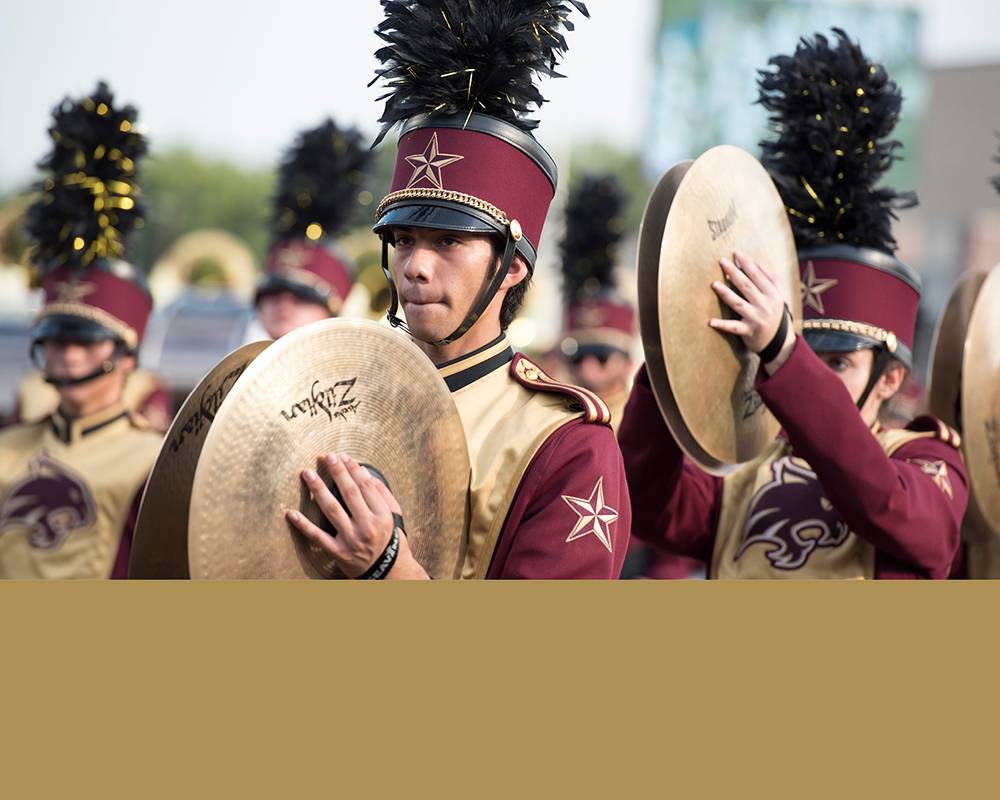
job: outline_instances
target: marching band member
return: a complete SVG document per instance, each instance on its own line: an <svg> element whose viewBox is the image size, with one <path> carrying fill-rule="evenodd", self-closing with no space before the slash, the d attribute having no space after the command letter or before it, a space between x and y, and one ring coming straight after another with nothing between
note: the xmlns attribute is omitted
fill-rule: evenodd
<svg viewBox="0 0 1000 800"><path fill-rule="evenodd" d="M53 111L52 152L41 165L47 172L39 199L27 211L27 232L34 241L33 260L43 279L45 300L31 333L31 357L58 394L58 407L40 420L0 431L0 578L105 578L126 576L132 530L140 494L160 446L160 436L122 402L151 308L151 298L140 273L123 259L125 237L142 217L136 182L137 163L147 147L136 127L136 110L130 106L118 107L104 83L78 103L66 99Z"/></svg>
<svg viewBox="0 0 1000 800"><path fill-rule="evenodd" d="M612 415L612 427L617 433L628 395L634 367L632 357L637 332L635 309L617 292L616 271L619 245L624 229L625 192L613 175L587 175L580 180L570 193L566 206L565 234L561 246L565 306L564 329L561 349L568 362L574 382L598 395L607 404Z"/></svg>
<svg viewBox="0 0 1000 800"><path fill-rule="evenodd" d="M597 394L610 409L613 430L618 433L635 370L632 358L637 332L635 308L617 290L616 271L620 241L625 230L624 211L626 200L624 189L613 175L584 175L570 192L566 207L565 233L561 245L565 310L563 339L560 348L575 383ZM697 573L700 568L697 562L644 543L633 534L622 576L670 579L685 578Z"/></svg>
<svg viewBox="0 0 1000 800"><path fill-rule="evenodd" d="M401 123L395 171L389 194L379 203L375 231L383 240L383 265L393 294L389 320L406 330L439 369L455 400L465 429L471 460L470 521L462 578L618 578L628 543L631 517L624 471L607 407L593 392L553 381L536 365L513 350L504 332L518 312L531 278L543 225L556 185L556 165L530 132L536 123L525 114L544 100L531 81L536 73L551 75L566 45L562 30L571 28L568 2L504 0L473 6L458 0L382 0L387 15L376 31L386 44L377 54L388 87L382 133ZM291 510L288 519L312 541L327 549L348 576L426 578L426 572L413 558L392 516L401 512L386 489L350 459L333 454L327 463L347 506L340 505L311 470L303 479L338 534L333 538ZM400 305L406 314L405 324L395 316ZM583 3L570 3L586 15Z"/></svg>
<svg viewBox="0 0 1000 800"><path fill-rule="evenodd" d="M956 433L933 417L920 417L902 430L883 429L878 422L880 409L899 389L910 366L920 283L915 273L895 258L891 224L895 209L916 203L914 197L875 185L896 157L897 142L886 140L898 116L902 99L896 84L840 30L833 42L821 35L801 42L792 56L775 56L760 77L760 101L769 112L774 138L763 143L765 161L788 209L799 252L804 316L802 337L795 335L779 292L766 267L738 255L721 263L728 282L715 281L712 287L735 318L705 320L722 335L737 336L762 359L757 388L764 402L783 426L783 433L764 454L722 479L708 475L686 459L662 422L644 368L635 383L620 434L634 507L636 533L709 563L710 578L946 578L956 556L969 487Z"/></svg>
<svg viewBox="0 0 1000 800"><path fill-rule="evenodd" d="M330 118L320 125L301 133L281 164L272 220L273 244L268 254L264 276L256 289L255 300L259 321L269 337L276 339L292 330L314 321L338 315L353 283L355 270L349 259L336 244L335 238L342 233L358 209L360 196L366 194L371 155L359 132L353 128L341 130Z"/></svg>

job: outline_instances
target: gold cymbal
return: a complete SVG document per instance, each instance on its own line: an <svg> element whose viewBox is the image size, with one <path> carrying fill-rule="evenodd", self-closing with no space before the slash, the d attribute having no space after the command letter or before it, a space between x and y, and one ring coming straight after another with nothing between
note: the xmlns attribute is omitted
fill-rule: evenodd
<svg viewBox="0 0 1000 800"><path fill-rule="evenodd" d="M191 575L195 578L275 578L340 577L329 557L294 531L285 520L285 509L296 508L320 526L325 521L300 480L300 470L309 466L327 475L318 459L328 452L345 452L360 463L371 465L383 475L402 508L408 539L415 557L433 578L456 577L465 539L470 464L463 427L451 395L429 359L408 338L378 322L332 318L308 325L282 337L248 367L213 422L197 465L191 497L189 540Z"/></svg>
<svg viewBox="0 0 1000 800"><path fill-rule="evenodd" d="M171 424L149 478L141 503L133 538L128 577L136 579L169 578L180 579L189 578L187 529L190 498L195 469L209 430L224 400L248 366L272 342L258 341L240 347L223 358L198 384L189 395Z"/></svg>
<svg viewBox="0 0 1000 800"><path fill-rule="evenodd" d="M760 360L737 337L722 335L708 326L709 318L732 316L710 286L713 280L726 280L718 261L739 250L774 273L793 317L796 331L802 329L798 263L788 215L768 173L752 155L731 145L711 148L695 161L676 165L660 181L647 207L640 239L639 264L641 328L651 384L670 431L689 457L707 471L721 475L760 453L775 438L780 426L766 408L754 386ZM655 298L656 323L649 318L654 312L649 297Z"/></svg>
<svg viewBox="0 0 1000 800"><path fill-rule="evenodd" d="M987 273L979 270L963 275L953 290L938 321L934 332L931 362L929 370L928 411L950 426L960 430L959 409L962 380L962 362L967 332L974 305Z"/></svg>
<svg viewBox="0 0 1000 800"><path fill-rule="evenodd" d="M993 268L983 280L970 316L965 342L961 373L961 396L963 448L971 483L972 495L980 517L990 525L995 535L1000 535L1000 313L1000 266Z"/></svg>

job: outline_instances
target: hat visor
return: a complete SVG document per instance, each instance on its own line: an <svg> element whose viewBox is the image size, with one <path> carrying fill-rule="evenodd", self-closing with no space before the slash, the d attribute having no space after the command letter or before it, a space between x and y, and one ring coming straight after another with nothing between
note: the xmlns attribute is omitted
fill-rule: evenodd
<svg viewBox="0 0 1000 800"><path fill-rule="evenodd" d="M285 276L277 275L268 275L259 283L255 293L255 305L258 305L263 297L284 292L289 292L301 300L318 304L328 309L328 301L314 287L292 280Z"/></svg>
<svg viewBox="0 0 1000 800"><path fill-rule="evenodd" d="M840 331L824 330L805 330L802 335L812 350L816 352L849 352L878 347L883 344L877 340L863 335Z"/></svg>
<svg viewBox="0 0 1000 800"><path fill-rule="evenodd" d="M44 316L36 322L31 331L31 338L32 344L47 340L58 340L85 343L91 343L109 340L120 340L119 334L93 320L69 314L53 314Z"/></svg>
<svg viewBox="0 0 1000 800"><path fill-rule="evenodd" d="M571 357L581 360L588 356L593 356L605 359L616 353L627 355L622 349L609 344L592 342L590 343L580 343Z"/></svg>
<svg viewBox="0 0 1000 800"><path fill-rule="evenodd" d="M401 205L392 207L383 214L373 229L377 234L390 227L416 227L443 230L462 231L489 234L504 233L499 222L490 222L472 211L460 210L452 204L440 205L432 201L426 200L417 205Z"/></svg>
<svg viewBox="0 0 1000 800"><path fill-rule="evenodd" d="M883 347L885 343L876 339L862 335L840 331L826 330L805 330L802 335L805 340L812 350L817 353L830 352L852 352L865 349ZM909 369L912 364L912 354L908 347L899 341L892 355Z"/></svg>
<svg viewBox="0 0 1000 800"><path fill-rule="evenodd" d="M381 234L391 227L412 228L422 228L506 236L507 228L497 220L484 213L478 212L474 209L454 203L424 198L420 203L393 205L384 213L373 228L374 233ZM516 249L526 260L529 266L533 266L536 255L534 249L525 236L517 242Z"/></svg>

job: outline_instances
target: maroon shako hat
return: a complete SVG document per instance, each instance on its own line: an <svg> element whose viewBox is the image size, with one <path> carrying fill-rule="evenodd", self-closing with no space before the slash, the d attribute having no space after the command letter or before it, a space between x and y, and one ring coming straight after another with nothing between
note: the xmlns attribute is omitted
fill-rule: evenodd
<svg viewBox="0 0 1000 800"><path fill-rule="evenodd" d="M759 102L767 109L773 137L762 142L763 162L771 174L788 210L800 261L804 338L815 351L843 352L872 347L877 353L868 390L861 396L860 406L893 357L910 368L921 282L917 274L894 256L897 245L890 230L897 209L915 206L917 198L913 192L900 193L877 184L896 159L900 142L888 138L899 118L903 95L881 65L871 61L843 30L834 28L834 41L821 34L800 41L794 54L774 56L759 77Z"/></svg>
<svg viewBox="0 0 1000 800"><path fill-rule="evenodd" d="M335 242L360 209L372 201L368 185L370 181L371 152L356 129L341 130L329 117L320 126L301 132L281 163L272 219L272 245L265 264L265 273L256 290L255 305L266 295L287 291L302 299L325 307L331 315L337 315L353 284L355 267Z"/></svg>
<svg viewBox="0 0 1000 800"><path fill-rule="evenodd" d="M620 241L624 231L624 211L626 196L618 180L610 175L584 175L571 190L565 209L565 231L561 246L565 310L564 331L561 347L563 354L572 360L581 358L589 354L601 357L616 351L627 355L631 354L636 333L636 315L633 306L618 294L615 275Z"/></svg>
<svg viewBox="0 0 1000 800"><path fill-rule="evenodd" d="M537 75L557 77L556 63L567 47L562 30L572 30L571 5L587 16L586 5L575 0L498 0L474 4L466 0L381 0L387 16L375 32L387 44L375 53L382 66L375 74L389 87L378 143L394 125L401 125L391 189L378 206L374 231L383 238L383 268L391 288L390 323L403 326L396 316L398 298L387 263L392 226L415 227L495 234L504 244L500 269L485 284L461 326L436 345L456 341L474 324L496 293L516 253L533 269L546 214L555 192L557 173L554 161L530 133L538 124L525 115L545 101L533 83Z"/></svg>
<svg viewBox="0 0 1000 800"><path fill-rule="evenodd" d="M26 231L33 244L30 252L37 278L44 288L44 303L31 332L32 357L41 368L40 344L49 339L89 342L108 340L116 342L115 356L93 374L70 381L46 376L49 382L64 385L83 383L111 371L120 356L135 353L143 337L153 303L143 273L124 260L126 239L133 229L141 226L144 211L140 202L137 181L138 165L148 146L137 128L137 111L132 105L116 106L112 92L102 81L91 94L77 101L66 98L53 110L53 123L49 130L54 147L38 166L47 174L37 187L39 197L26 211Z"/></svg>

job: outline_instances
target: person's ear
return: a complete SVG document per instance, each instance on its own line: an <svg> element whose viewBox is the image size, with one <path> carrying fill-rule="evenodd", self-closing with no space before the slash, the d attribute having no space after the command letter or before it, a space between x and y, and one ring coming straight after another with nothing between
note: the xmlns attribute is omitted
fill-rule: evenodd
<svg viewBox="0 0 1000 800"><path fill-rule="evenodd" d="M880 399L884 401L889 399L897 393L901 387L906 377L906 372L905 367L901 364L896 363L889 367L880 378L878 384L879 390L878 395Z"/></svg>
<svg viewBox="0 0 1000 800"><path fill-rule="evenodd" d="M529 273L527 264L523 258L518 254L512 260L507 272L507 275L501 285L502 289L509 289L517 285L526 279Z"/></svg>
<svg viewBox="0 0 1000 800"><path fill-rule="evenodd" d="M118 363L120 368L126 375L134 371L137 366L137 360L135 354L130 354L121 357Z"/></svg>

